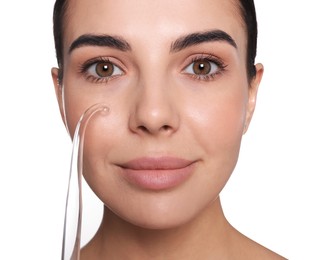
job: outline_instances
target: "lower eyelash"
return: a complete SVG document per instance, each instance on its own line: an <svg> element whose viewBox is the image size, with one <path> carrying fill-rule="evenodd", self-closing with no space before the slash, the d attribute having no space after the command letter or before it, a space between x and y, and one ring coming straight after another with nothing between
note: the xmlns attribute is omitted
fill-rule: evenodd
<svg viewBox="0 0 333 260"><path fill-rule="evenodd" d="M218 76L222 74L223 74L224 70L220 70L216 72L211 74L205 75L201 75L189 74L189 76L196 80L210 81L215 79Z"/></svg>
<svg viewBox="0 0 333 260"><path fill-rule="evenodd" d="M85 73L85 75L86 79L92 82L93 83L106 83L112 78L110 77L98 78L91 75L89 75Z"/></svg>

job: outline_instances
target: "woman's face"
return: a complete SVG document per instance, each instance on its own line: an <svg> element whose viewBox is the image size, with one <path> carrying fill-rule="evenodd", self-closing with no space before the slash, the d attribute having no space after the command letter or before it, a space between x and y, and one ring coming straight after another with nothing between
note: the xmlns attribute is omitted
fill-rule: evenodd
<svg viewBox="0 0 333 260"><path fill-rule="evenodd" d="M125 0L70 0L64 35L64 68L63 87L56 86L60 105L71 135L81 114L90 106L97 103L107 104L111 110L107 116L96 116L88 127L84 153L84 176L98 197L115 213L131 223L147 228L165 228L178 226L194 218L216 199L234 169L238 156L242 136L248 125L254 109L257 88L263 70L257 65L258 77L249 85L246 68L246 36L236 1L228 0L168 0L147 0L143 1ZM55 80L57 71L52 71Z"/></svg>

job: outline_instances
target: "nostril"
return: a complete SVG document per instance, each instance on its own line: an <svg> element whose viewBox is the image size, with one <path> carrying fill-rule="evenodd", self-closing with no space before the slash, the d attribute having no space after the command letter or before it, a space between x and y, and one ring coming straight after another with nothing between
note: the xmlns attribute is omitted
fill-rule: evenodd
<svg viewBox="0 0 333 260"><path fill-rule="evenodd" d="M138 130L143 133L149 133L153 134L159 132L169 132L172 128L172 127L168 125L164 125L159 128L150 128L143 125L141 125L137 127Z"/></svg>
<svg viewBox="0 0 333 260"><path fill-rule="evenodd" d="M161 128L161 130L166 131L170 129L171 127L168 125L163 125Z"/></svg>
<svg viewBox="0 0 333 260"><path fill-rule="evenodd" d="M142 131L143 132L149 132L149 130L147 129L148 128L142 125L140 125L139 127L138 125L138 130Z"/></svg>

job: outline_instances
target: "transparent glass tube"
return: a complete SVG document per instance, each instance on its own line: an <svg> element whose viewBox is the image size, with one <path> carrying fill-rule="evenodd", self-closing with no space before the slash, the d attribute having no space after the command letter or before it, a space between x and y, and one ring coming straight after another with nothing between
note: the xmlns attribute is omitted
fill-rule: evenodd
<svg viewBox="0 0 333 260"><path fill-rule="evenodd" d="M109 109L105 104L95 104L86 110L80 118L76 126L76 127L73 139L72 151L69 176L69 180L66 203L62 247L62 260L80 260L81 233L82 211L82 189L81 185L82 173L85 131L90 120L93 116L100 113L104 114L108 113Z"/></svg>

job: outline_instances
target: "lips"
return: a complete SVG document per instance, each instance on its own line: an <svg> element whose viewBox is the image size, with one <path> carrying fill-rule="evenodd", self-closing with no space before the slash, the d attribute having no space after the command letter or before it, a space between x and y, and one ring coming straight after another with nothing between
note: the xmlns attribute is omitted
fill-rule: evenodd
<svg viewBox="0 0 333 260"><path fill-rule="evenodd" d="M148 157L141 158L135 159L120 165L118 165L121 169L121 173L124 178L130 183L135 186L142 189L155 190L161 190L170 189L179 185L186 181L190 176L193 173L195 161L191 161L179 158L173 157L160 157L156 158Z"/></svg>

